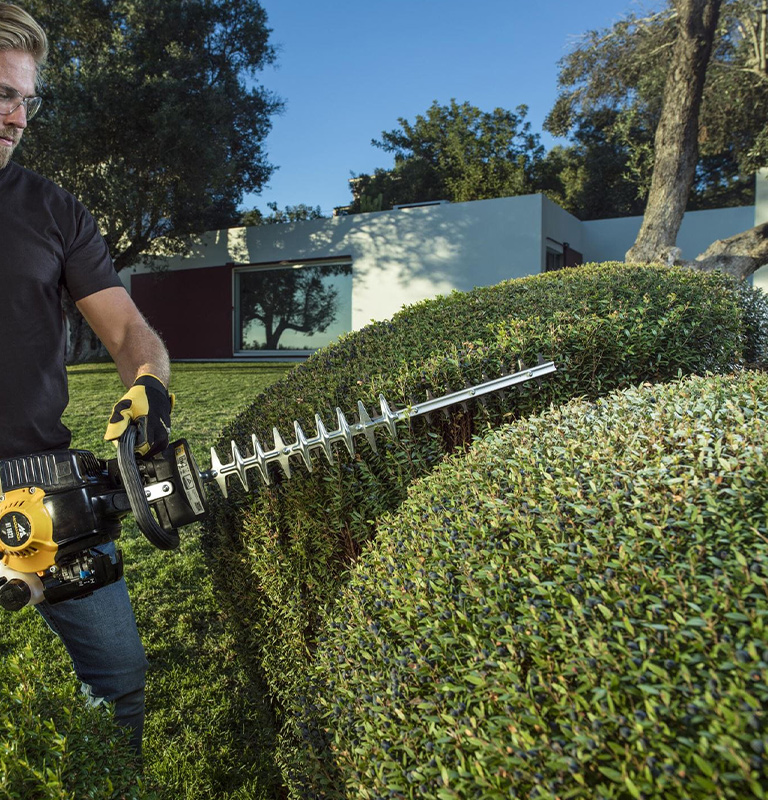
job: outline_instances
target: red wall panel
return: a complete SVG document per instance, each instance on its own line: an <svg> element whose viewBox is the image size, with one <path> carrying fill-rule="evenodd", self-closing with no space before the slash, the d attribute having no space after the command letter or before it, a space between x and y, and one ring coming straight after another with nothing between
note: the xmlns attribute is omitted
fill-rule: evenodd
<svg viewBox="0 0 768 800"><path fill-rule="evenodd" d="M131 296L140 310L165 341L172 359L193 358L229 358L233 356L232 268L228 265L216 267L192 269L133 275L131 279Z"/></svg>

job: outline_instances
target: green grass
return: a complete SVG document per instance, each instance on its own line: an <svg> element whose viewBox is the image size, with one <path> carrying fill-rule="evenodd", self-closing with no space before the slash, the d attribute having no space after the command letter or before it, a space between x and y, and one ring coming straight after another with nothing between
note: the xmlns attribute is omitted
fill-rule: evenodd
<svg viewBox="0 0 768 800"><path fill-rule="evenodd" d="M201 462L223 426L237 414L252 403L255 397L269 385L279 379L290 369L290 365L279 363L181 363L173 365L171 391L177 396L172 420L174 437L187 439ZM103 441L103 432L111 406L124 391L112 364L87 364L69 368L70 404L63 420L73 432L73 446L90 449L103 457L112 457L111 446Z"/></svg>
<svg viewBox="0 0 768 800"><path fill-rule="evenodd" d="M120 544L125 554L126 578L149 661L144 777L129 796L157 800L251 800L266 800L280 796L279 780L272 759L274 728L259 675L252 673L233 626L215 602L211 575L201 551L196 526L184 528L179 551L161 552L146 541L130 517L124 524ZM176 395L172 438L187 438L203 470L209 466L209 450L222 426L290 368L283 364L201 364L174 364L171 389ZM113 457L115 449L102 438L111 407L124 391L112 364L78 365L70 369L70 404L64 420L73 433L73 447L91 450L104 459ZM32 650L37 664L43 664L46 684L67 683L78 686L65 650L34 612L28 611L6 618L0 654L4 664Z"/></svg>

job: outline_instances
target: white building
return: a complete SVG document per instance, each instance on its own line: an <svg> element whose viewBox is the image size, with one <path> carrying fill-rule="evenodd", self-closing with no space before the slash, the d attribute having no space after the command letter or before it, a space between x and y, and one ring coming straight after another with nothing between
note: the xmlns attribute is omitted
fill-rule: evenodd
<svg viewBox="0 0 768 800"><path fill-rule="evenodd" d="M403 306L455 290L462 291L577 263L623 260L640 228L642 216L582 222L540 194L460 203L440 203L288 224L235 228L211 232L194 241L184 255L171 259L167 270L158 274L145 267L129 270L123 279L139 307L165 339L173 359L209 359L245 357L300 357L347 331L359 329L371 321L389 318ZM715 240L726 238L768 219L768 170L759 175L756 206L687 212L677 240L683 258L693 259ZM768 290L768 266L754 275L754 283ZM315 332L308 334L294 329L305 323Z"/></svg>

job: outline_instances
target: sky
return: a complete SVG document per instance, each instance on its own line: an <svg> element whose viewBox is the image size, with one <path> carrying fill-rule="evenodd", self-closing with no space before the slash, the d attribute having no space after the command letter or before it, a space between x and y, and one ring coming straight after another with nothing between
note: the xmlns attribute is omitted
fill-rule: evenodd
<svg viewBox="0 0 768 800"><path fill-rule="evenodd" d="M273 119L273 127L265 143L268 161L278 168L259 195L246 195L241 208L267 210L267 204L319 206L325 215L350 202L349 177L392 166L392 155L370 144L384 132L397 129L399 117L413 121L436 101L445 106L452 98L489 112L498 107L514 111L522 103L528 106L527 119L548 150L556 141L541 127L557 96L558 63L588 30L607 28L630 12L639 13L665 5L662 0L377 0L261 0L272 30L271 41L277 52L277 61L258 74L258 82L284 100L284 111Z"/></svg>

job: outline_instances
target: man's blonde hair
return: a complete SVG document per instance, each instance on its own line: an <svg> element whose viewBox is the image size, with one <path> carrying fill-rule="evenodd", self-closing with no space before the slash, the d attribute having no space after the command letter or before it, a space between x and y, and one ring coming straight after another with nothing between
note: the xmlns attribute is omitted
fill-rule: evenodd
<svg viewBox="0 0 768 800"><path fill-rule="evenodd" d="M48 52L48 40L45 32L37 22L25 11L15 4L0 2L0 51L15 50L26 52L32 55L39 71L46 63Z"/></svg>

